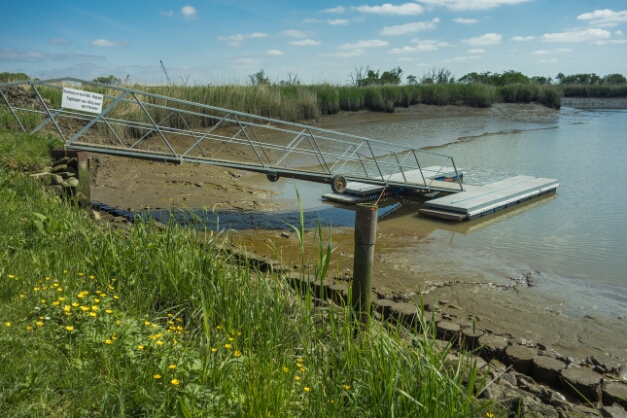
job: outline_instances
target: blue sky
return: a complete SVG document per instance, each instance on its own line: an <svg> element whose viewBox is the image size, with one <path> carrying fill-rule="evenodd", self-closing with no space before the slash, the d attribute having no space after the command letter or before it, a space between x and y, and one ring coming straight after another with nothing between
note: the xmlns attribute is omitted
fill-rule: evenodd
<svg viewBox="0 0 627 418"><path fill-rule="evenodd" d="M179 83L246 84L249 75L263 69L272 81L287 79L290 73L305 83L347 84L356 68L367 67L381 71L401 66L404 77L410 74L419 76L434 68L448 68L457 78L471 72L516 70L531 76L554 76L558 73L627 74L627 3L623 0L424 0L391 2L363 0L275 1L231 0L149 1L47 1L37 0L26 3L14 2L3 7L5 12L0 30L0 71L24 72L33 77L52 78L67 76L90 79L111 74L131 82L160 83L165 81L159 62L163 60L171 79Z"/></svg>

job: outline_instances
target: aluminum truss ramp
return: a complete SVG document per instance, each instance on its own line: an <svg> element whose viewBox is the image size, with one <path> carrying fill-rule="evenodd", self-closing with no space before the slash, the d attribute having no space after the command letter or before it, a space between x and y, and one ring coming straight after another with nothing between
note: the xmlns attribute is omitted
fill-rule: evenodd
<svg viewBox="0 0 627 418"><path fill-rule="evenodd" d="M349 134L318 128L313 125L288 122L171 97L163 93L174 92L180 97L188 97L203 87L167 86L148 87L143 91L123 86L113 86L71 78L0 84L0 112L4 112L4 118L14 120L15 127L29 133L43 131L56 133L63 141L66 149L101 153L179 163L205 163L266 174L271 182L283 177L330 183L335 192L342 192L349 181L385 187L399 187L426 191L459 192L465 190L452 157ZM73 89L102 95L102 109L97 114L62 106L66 89ZM452 168L456 182L438 181L439 177L450 174ZM430 167L429 172L423 172L423 167ZM248 104L243 96L243 107ZM264 109L254 109L260 114Z"/></svg>

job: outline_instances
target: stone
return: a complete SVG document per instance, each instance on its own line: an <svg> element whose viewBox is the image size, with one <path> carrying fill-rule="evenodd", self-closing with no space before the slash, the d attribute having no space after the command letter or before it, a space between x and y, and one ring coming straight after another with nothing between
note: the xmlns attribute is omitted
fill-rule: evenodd
<svg viewBox="0 0 627 418"><path fill-rule="evenodd" d="M290 238L290 234L284 231L282 232L281 232L280 236L284 238Z"/></svg>
<svg viewBox="0 0 627 418"><path fill-rule="evenodd" d="M333 284L327 287L327 296L335 303L339 305L344 305L348 300L348 287L344 284Z"/></svg>
<svg viewBox="0 0 627 418"><path fill-rule="evenodd" d="M385 319L389 319L391 314L391 307L397 304L393 300L387 299L378 299L373 302L373 304L376 312L379 312Z"/></svg>
<svg viewBox="0 0 627 418"><path fill-rule="evenodd" d="M402 303L397 303L390 308L392 320L393 319L397 320L410 328L418 324L417 317L417 309L415 305L410 303Z"/></svg>
<svg viewBox="0 0 627 418"><path fill-rule="evenodd" d="M102 216L99 212L95 211L91 211L91 215L93 220L96 221L100 221L102 218Z"/></svg>
<svg viewBox="0 0 627 418"><path fill-rule="evenodd" d="M602 385L601 387L602 376L592 370L585 368L570 368L561 370L560 378L563 389L579 399L583 397L590 402L600 402L602 398Z"/></svg>
<svg viewBox="0 0 627 418"><path fill-rule="evenodd" d="M476 328L471 327L467 327L462 330L462 337L465 347L469 350L474 350L480 347L479 338L484 335L484 331Z"/></svg>
<svg viewBox="0 0 627 418"><path fill-rule="evenodd" d="M605 405L611 405L617 403L627 410L627 385L619 382L605 382L603 386L602 393L602 400Z"/></svg>
<svg viewBox="0 0 627 418"><path fill-rule="evenodd" d="M554 387L559 387L560 381L559 377L561 372L566 366L566 364L560 360L551 357L543 356L538 356L533 359L531 369L531 376L538 381L544 382Z"/></svg>
<svg viewBox="0 0 627 418"><path fill-rule="evenodd" d="M79 180L73 177L65 180L61 183L61 186L64 188L74 188L78 187L80 183Z"/></svg>
<svg viewBox="0 0 627 418"><path fill-rule="evenodd" d="M508 345L508 340L504 337L492 334L485 334L479 338L478 342L482 346L481 351L481 356L488 361L495 358L498 359L502 359L505 350Z"/></svg>
<svg viewBox="0 0 627 418"><path fill-rule="evenodd" d="M445 341L449 341L455 344L458 342L461 328L459 324L451 321L445 320L441 320L436 323L436 331L437 338Z"/></svg>
<svg viewBox="0 0 627 418"><path fill-rule="evenodd" d="M76 177L76 174L68 171L67 172L63 172L55 173L60 176L65 180L71 177Z"/></svg>
<svg viewBox="0 0 627 418"><path fill-rule="evenodd" d="M52 173L58 173L68 171L68 165L66 164L60 164L56 165L53 165L52 169Z"/></svg>
<svg viewBox="0 0 627 418"><path fill-rule="evenodd" d="M58 185L63 181L62 177L56 174L48 173L38 173L30 175L30 177L38 181L47 186L51 186Z"/></svg>
<svg viewBox="0 0 627 418"><path fill-rule="evenodd" d="M601 411L602 416L606 418L627 418L627 413L623 407L622 407L618 404L614 404L610 406L605 406Z"/></svg>
<svg viewBox="0 0 627 418"><path fill-rule="evenodd" d="M513 345L506 348L504 357L506 364L511 365L519 372L527 375L531 375L531 369L533 358L537 356L537 351L521 345Z"/></svg>

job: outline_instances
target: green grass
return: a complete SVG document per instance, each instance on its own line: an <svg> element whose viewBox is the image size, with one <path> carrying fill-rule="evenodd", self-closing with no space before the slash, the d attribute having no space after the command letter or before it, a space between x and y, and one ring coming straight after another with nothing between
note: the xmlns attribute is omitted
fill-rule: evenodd
<svg viewBox="0 0 627 418"><path fill-rule="evenodd" d="M227 237L202 229L193 230L173 224L161 232L149 222L137 224L126 234L92 222L85 212L67 205L19 172L8 168L4 158L0 164L0 401L0 409L5 416L56 417L180 416L259 417L307 416L316 417L448 417L485 416L480 404L473 395L474 382L479 380L475 370L464 362L449 364L446 350L437 350L428 337L419 346L408 343L402 327L375 324L355 340L349 308L333 307L311 310L311 295L296 299L282 277L260 273L235 262L220 248ZM18 167L37 167L47 147L47 139L5 131L0 133L0 147ZM332 248L318 244L318 275L324 275ZM29 142L30 152L17 152Z"/></svg>
<svg viewBox="0 0 627 418"><path fill-rule="evenodd" d="M564 97L596 97L600 98L619 97L627 97L627 83L622 85L608 85L602 86L580 85L567 85L562 87Z"/></svg>

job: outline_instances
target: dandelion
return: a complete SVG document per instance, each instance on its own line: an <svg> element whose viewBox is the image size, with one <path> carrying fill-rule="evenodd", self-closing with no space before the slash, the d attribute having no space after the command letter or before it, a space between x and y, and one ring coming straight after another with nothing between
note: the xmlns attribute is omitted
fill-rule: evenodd
<svg viewBox="0 0 627 418"><path fill-rule="evenodd" d="M218 325L217 324L216 329L220 330L222 328L220 327L222 326Z"/></svg>
<svg viewBox="0 0 627 418"><path fill-rule="evenodd" d="M44 323L40 321L37 321L35 324L40 327L44 325Z"/></svg>
<svg viewBox="0 0 627 418"><path fill-rule="evenodd" d="M95 317L98 315L94 312L90 312L89 315L91 317Z"/></svg>
<svg viewBox="0 0 627 418"><path fill-rule="evenodd" d="M234 338L230 337L227 339L232 342L233 340L234 342Z"/></svg>
<svg viewBox="0 0 627 418"><path fill-rule="evenodd" d="M91 309L95 311L99 310L99 307L94 305L94 306L91 307Z"/></svg>
<svg viewBox="0 0 627 418"><path fill-rule="evenodd" d="M74 331L74 327L72 326L66 326L65 329L69 332Z"/></svg>
<svg viewBox="0 0 627 418"><path fill-rule="evenodd" d="M164 343L164 342L160 340L161 341L157 341L156 343L158 346L162 346Z"/></svg>
<svg viewBox="0 0 627 418"><path fill-rule="evenodd" d="M61 301L65 301L65 297L59 297L58 300Z"/></svg>
<svg viewBox="0 0 627 418"><path fill-rule="evenodd" d="M12 279L16 276L10 275L8 275L9 280L10 279Z"/></svg>
<svg viewBox="0 0 627 418"><path fill-rule="evenodd" d="M149 321L145 321L144 324L144 325L149 326L151 323Z"/></svg>
<svg viewBox="0 0 627 418"><path fill-rule="evenodd" d="M52 286L54 287L58 287L60 285L58 283L54 283Z"/></svg>
<svg viewBox="0 0 627 418"><path fill-rule="evenodd" d="M213 347L212 349L211 347L211 352L213 353L217 352L217 348Z"/></svg>
<svg viewBox="0 0 627 418"><path fill-rule="evenodd" d="M242 333L240 332L237 333L238 336L242 336Z"/></svg>
<svg viewBox="0 0 627 418"><path fill-rule="evenodd" d="M50 277L46 277L45 280L48 281L50 280Z"/></svg>
<svg viewBox="0 0 627 418"><path fill-rule="evenodd" d="M60 287L58 288L57 289L58 292L62 292L63 290L64 289Z"/></svg>
<svg viewBox="0 0 627 418"><path fill-rule="evenodd" d="M78 276L82 276L80 277L84 276L84 273L80 272L79 271Z"/></svg>
<svg viewBox="0 0 627 418"><path fill-rule="evenodd" d="M88 277L91 279L95 279L95 276L91 275Z"/></svg>
<svg viewBox="0 0 627 418"><path fill-rule="evenodd" d="M302 380L301 379L299 376L295 376L295 380L298 381Z"/></svg>
<svg viewBox="0 0 627 418"><path fill-rule="evenodd" d="M343 385L344 389L346 390L350 390L351 386L347 385Z"/></svg>
<svg viewBox="0 0 627 418"><path fill-rule="evenodd" d="M172 317L173 316L170 312L169 314L168 312L167 317Z"/></svg>
<svg viewBox="0 0 627 418"><path fill-rule="evenodd" d="M159 374L155 374L153 377L154 379L158 379L157 380L162 378L163 377Z"/></svg>
<svg viewBox="0 0 627 418"><path fill-rule="evenodd" d="M20 294L19 296L20 298L24 298L26 296L24 294Z"/></svg>
<svg viewBox="0 0 627 418"><path fill-rule="evenodd" d="M63 274L67 274L68 271L66 270L62 271L65 273Z"/></svg>
<svg viewBox="0 0 627 418"><path fill-rule="evenodd" d="M29 331L33 329L32 326L28 326L25 328Z"/></svg>
<svg viewBox="0 0 627 418"><path fill-rule="evenodd" d="M11 322L5 322L6 327L11 327Z"/></svg>
<svg viewBox="0 0 627 418"><path fill-rule="evenodd" d="M100 297L105 298L107 295L105 293L101 293L100 296Z"/></svg>
<svg viewBox="0 0 627 418"><path fill-rule="evenodd" d="M60 302L59 301L55 301L54 303L53 301L53 305L56 306L60 305Z"/></svg>
<svg viewBox="0 0 627 418"><path fill-rule="evenodd" d="M118 325L120 325L121 321L120 320L116 320L115 324Z"/></svg>
<svg viewBox="0 0 627 418"><path fill-rule="evenodd" d="M114 287L112 285L108 285L108 287L110 290L114 290Z"/></svg>
<svg viewBox="0 0 627 418"><path fill-rule="evenodd" d="M46 300L45 299L41 299L41 303L44 304L46 303Z"/></svg>
<svg viewBox="0 0 627 418"><path fill-rule="evenodd" d="M38 287L34 287L33 289L34 291L38 291L41 289Z"/></svg>
<svg viewBox="0 0 627 418"><path fill-rule="evenodd" d="M489 412L486 412L486 417L489 418L494 418L494 414Z"/></svg>
<svg viewBox="0 0 627 418"><path fill-rule="evenodd" d="M310 392L310 388L308 387L304 387L304 391L306 392Z"/></svg>
<svg viewBox="0 0 627 418"><path fill-rule="evenodd" d="M237 358L241 356L243 354L238 350L237 350L234 352L234 356Z"/></svg>
<svg viewBox="0 0 627 418"><path fill-rule="evenodd" d="M113 311L109 309L108 309L104 311L108 314L111 314Z"/></svg>
<svg viewBox="0 0 627 418"><path fill-rule="evenodd" d="M179 380L175 378L176 379L172 379L171 382L171 384L177 386L175 385L179 385L180 381Z"/></svg>
<svg viewBox="0 0 627 418"><path fill-rule="evenodd" d="M83 311L89 311L89 308L85 306L80 306L80 309Z"/></svg>
<svg viewBox="0 0 627 418"><path fill-rule="evenodd" d="M226 344L223 346L227 349L231 349L232 347L232 345L230 344Z"/></svg>
<svg viewBox="0 0 627 418"><path fill-rule="evenodd" d="M144 345L139 345L138 344L137 349L141 351L142 350L144 349Z"/></svg>
<svg viewBox="0 0 627 418"><path fill-rule="evenodd" d="M288 367L283 366L285 367L283 367L283 372L286 373L289 371Z"/></svg>
<svg viewBox="0 0 627 418"><path fill-rule="evenodd" d="M106 339L105 342L105 344L110 345L108 344L112 344L112 340L110 339Z"/></svg>
<svg viewBox="0 0 627 418"><path fill-rule="evenodd" d="M167 367L171 370L174 370L176 367L176 365L174 364L172 364Z"/></svg>
<svg viewBox="0 0 627 418"><path fill-rule="evenodd" d="M156 324L152 324L150 325L154 328L157 328L157 325Z"/></svg>
<svg viewBox="0 0 627 418"><path fill-rule="evenodd" d="M117 300L118 299L120 298L116 295L114 295L113 298Z"/></svg>
<svg viewBox="0 0 627 418"><path fill-rule="evenodd" d="M69 313L71 310L71 306L69 305L65 305L63 309L66 313Z"/></svg>
<svg viewBox="0 0 627 418"><path fill-rule="evenodd" d="M100 299L96 299L98 298L94 299L95 304L96 303L100 303Z"/></svg>

